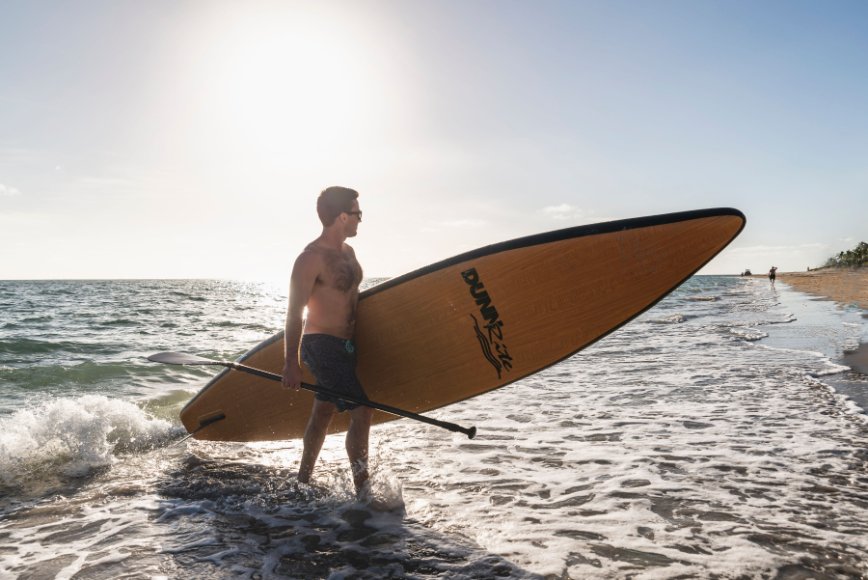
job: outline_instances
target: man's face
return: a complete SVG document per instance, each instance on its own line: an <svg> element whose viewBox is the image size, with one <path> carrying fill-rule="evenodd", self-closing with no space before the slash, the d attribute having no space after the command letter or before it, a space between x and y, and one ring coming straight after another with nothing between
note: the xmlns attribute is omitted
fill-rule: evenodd
<svg viewBox="0 0 868 580"><path fill-rule="evenodd" d="M358 227L361 220L361 212L359 204L357 200L354 199L351 211L346 213L348 219L346 223L346 233L347 237L355 237L357 234Z"/></svg>

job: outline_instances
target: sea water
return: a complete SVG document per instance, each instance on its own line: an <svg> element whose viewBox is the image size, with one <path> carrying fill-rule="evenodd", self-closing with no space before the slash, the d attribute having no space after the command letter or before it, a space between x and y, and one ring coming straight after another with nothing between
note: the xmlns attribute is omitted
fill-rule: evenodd
<svg viewBox="0 0 868 580"><path fill-rule="evenodd" d="M372 461L377 509L355 500L341 436L328 437L311 487L294 481L301 445L296 441L236 445L184 440L177 412L208 380L215 369L156 365L145 360L147 354L170 349L231 360L282 328L286 290L266 284L226 281L0 281L0 578L694 578L850 578L868 575L868 388L865 378L839 363L842 353L868 341L864 312L811 298L762 279L696 276L648 312L578 355L509 387L430 413L437 418L479 428L474 440L406 419L373 428Z"/></svg>

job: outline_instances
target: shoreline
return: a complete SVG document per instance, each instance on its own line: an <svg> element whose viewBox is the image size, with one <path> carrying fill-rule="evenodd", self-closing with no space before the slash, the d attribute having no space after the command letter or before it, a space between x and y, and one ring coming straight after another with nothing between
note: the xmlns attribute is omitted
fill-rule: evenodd
<svg viewBox="0 0 868 580"><path fill-rule="evenodd" d="M850 269L827 268L808 272L797 272L779 273L777 279L789 285L795 290L816 296L822 299L832 300L843 305L855 305L863 310L863 318L868 318L868 268ZM863 375L868 375L868 343L861 343L855 351L844 352L842 362L854 371Z"/></svg>

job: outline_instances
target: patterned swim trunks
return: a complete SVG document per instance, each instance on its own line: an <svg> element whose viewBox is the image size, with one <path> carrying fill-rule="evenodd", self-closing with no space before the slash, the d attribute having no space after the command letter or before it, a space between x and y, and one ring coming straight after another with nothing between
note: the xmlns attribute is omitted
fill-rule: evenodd
<svg viewBox="0 0 868 580"><path fill-rule="evenodd" d="M324 334L306 334L302 336L301 351L301 360L310 370L320 386L361 399L367 399L363 389L355 373L356 365L356 356L354 343L350 340ZM358 404L322 394L316 392L317 399L335 404L339 412L358 408Z"/></svg>

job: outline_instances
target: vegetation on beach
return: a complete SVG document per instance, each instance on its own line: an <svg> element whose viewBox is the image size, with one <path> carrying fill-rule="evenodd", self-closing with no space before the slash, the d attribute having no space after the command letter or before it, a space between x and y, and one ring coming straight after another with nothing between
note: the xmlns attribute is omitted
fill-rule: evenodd
<svg viewBox="0 0 868 580"><path fill-rule="evenodd" d="M840 267L859 268L868 264L868 243L862 241L853 249L840 252L835 256L828 259L823 267Z"/></svg>

